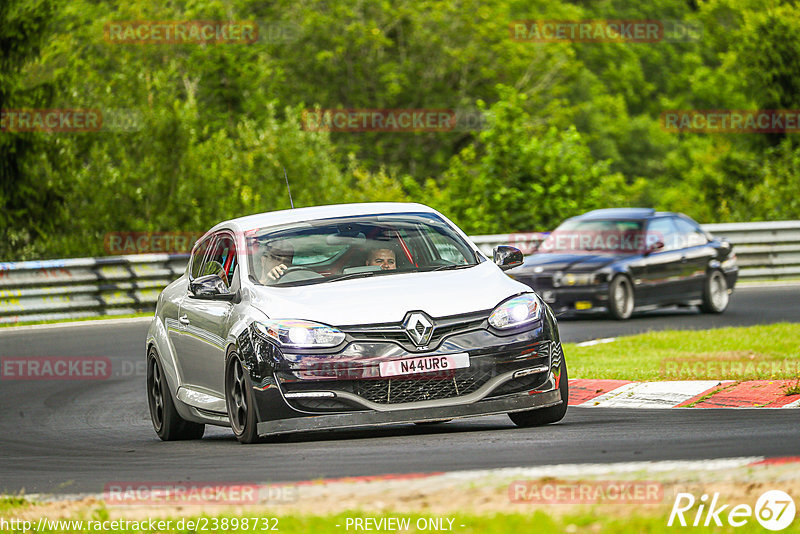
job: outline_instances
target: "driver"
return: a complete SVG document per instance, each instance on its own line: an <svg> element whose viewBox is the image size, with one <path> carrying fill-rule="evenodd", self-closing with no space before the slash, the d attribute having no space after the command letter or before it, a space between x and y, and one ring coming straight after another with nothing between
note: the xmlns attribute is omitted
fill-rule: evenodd
<svg viewBox="0 0 800 534"><path fill-rule="evenodd" d="M385 270L396 270L396 257L395 253L392 249L385 247L378 247L370 250L367 255L366 264L368 266L378 266Z"/></svg>
<svg viewBox="0 0 800 534"><path fill-rule="evenodd" d="M294 248L289 241L284 239L282 240L268 243L264 246L265 250L261 258L262 274L258 280L263 284L270 284L276 282L291 266L294 254Z"/></svg>

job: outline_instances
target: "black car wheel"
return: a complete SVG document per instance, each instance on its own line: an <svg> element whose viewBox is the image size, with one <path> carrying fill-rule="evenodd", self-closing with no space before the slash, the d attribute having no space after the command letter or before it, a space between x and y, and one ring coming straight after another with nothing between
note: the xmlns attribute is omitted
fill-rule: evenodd
<svg viewBox="0 0 800 534"><path fill-rule="evenodd" d="M509 413L508 416L514 424L520 427L532 427L555 423L563 419L567 411L569 394L567 367L565 358L562 355L560 367L559 390L561 395L562 403L554 406L520 412Z"/></svg>
<svg viewBox="0 0 800 534"><path fill-rule="evenodd" d="M241 443L248 444L256 443L260 441L257 431L256 411L251 392L251 385L249 377L236 353L232 353L228 360L225 377L225 393L227 409L232 429L236 437Z"/></svg>
<svg viewBox="0 0 800 534"><path fill-rule="evenodd" d="M609 285L608 308L610 315L617 320L624 320L629 318L632 314L634 307L634 298L633 289L630 281L625 275L617 275Z"/></svg>
<svg viewBox="0 0 800 534"><path fill-rule="evenodd" d="M204 435L205 425L184 420L177 411L161 367L155 352L151 350L148 356L146 382L148 403L152 422L155 430L160 439L164 441L200 439Z"/></svg>
<svg viewBox="0 0 800 534"><path fill-rule="evenodd" d="M720 270L715 270L710 273L705 282L701 310L707 313L714 313L718 314L724 312L729 303L728 285L725 277Z"/></svg>

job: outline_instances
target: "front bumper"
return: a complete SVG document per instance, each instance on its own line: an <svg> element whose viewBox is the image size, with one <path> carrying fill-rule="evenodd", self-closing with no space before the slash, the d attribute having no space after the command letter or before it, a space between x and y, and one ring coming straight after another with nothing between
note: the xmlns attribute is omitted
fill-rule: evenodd
<svg viewBox="0 0 800 534"><path fill-rule="evenodd" d="M529 286L537 292L543 301L547 303L556 314L586 313L606 311L608 306L609 283L605 282L591 285L559 286L555 288L551 275L537 277L515 277L515 279Z"/></svg>
<svg viewBox="0 0 800 534"><path fill-rule="evenodd" d="M258 434L262 436L294 432L351 428L411 422L420 422L509 413L557 405L562 402L559 389L555 389L544 393L532 394L520 394L510 397L485 400L476 403L400 410L384 412L370 411L317 415L305 417L259 422L257 426Z"/></svg>
<svg viewBox="0 0 800 534"><path fill-rule="evenodd" d="M468 328L460 330L448 326L447 333L422 351L398 340L378 339L373 330L368 339L363 339L363 329L352 337L349 333L345 346L335 352L321 353L284 353L273 345L255 338L252 346L260 356L249 358L253 397L258 415L258 431L260 435L447 419L529 410L559 404L558 372L563 356L555 320L547 309L541 321L514 332L497 332L488 327L484 319L467 318ZM469 367L450 371L386 377L379 375L380 362L459 353L469 355Z"/></svg>

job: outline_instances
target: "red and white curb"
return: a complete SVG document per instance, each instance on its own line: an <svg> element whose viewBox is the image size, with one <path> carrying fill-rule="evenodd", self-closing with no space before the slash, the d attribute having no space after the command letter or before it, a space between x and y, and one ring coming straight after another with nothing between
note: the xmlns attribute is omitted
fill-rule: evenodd
<svg viewBox="0 0 800 534"><path fill-rule="evenodd" d="M680 381L638 382L623 380L607 380L573 379L569 381L570 388L569 405L586 407L647 408L693 407L698 408L752 408L756 407L777 408L800 408L800 394L787 395L785 390L796 382L789 380L724 381L714 380Z"/></svg>

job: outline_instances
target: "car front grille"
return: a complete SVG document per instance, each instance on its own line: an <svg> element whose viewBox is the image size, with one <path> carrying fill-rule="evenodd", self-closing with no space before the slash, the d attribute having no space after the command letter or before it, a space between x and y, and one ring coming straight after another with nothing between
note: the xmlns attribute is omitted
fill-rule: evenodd
<svg viewBox="0 0 800 534"><path fill-rule="evenodd" d="M284 375L280 379L281 387L286 392L328 391L349 393L376 404L399 404L453 398L471 394L478 390L494 377L512 371L550 364L550 342L544 342L533 348L533 352L526 354L526 358L521 360L517 357L506 359L502 357L506 354L494 355L501 361L489 364L478 358L471 367L444 372L424 373L399 377L386 378L315 380L288 379ZM543 383L547 375L547 371L510 380L491 393L492 396L501 395L531 390ZM307 397L301 401L297 398L290 398L290 404L297 405L303 404L302 409L311 410L357 409L355 406L348 406L352 401L342 399L309 402ZM519 354L515 352L508 357Z"/></svg>
<svg viewBox="0 0 800 534"><path fill-rule="evenodd" d="M332 390L350 393L377 404L396 404L445 399L469 394L479 389L493 376L492 367L476 368L460 369L445 375L441 373L420 374L412 377L353 380L339 380L327 382L301 382L284 384L286 391Z"/></svg>
<svg viewBox="0 0 800 534"><path fill-rule="evenodd" d="M353 340L362 341L390 341L395 342L407 348L415 346L406 331L399 323L380 324L348 327L341 330ZM446 337L455 334L466 332L480 328L489 315L489 312L480 312L463 315L433 319L434 327L428 346L437 346L440 341ZM420 335L424 327L419 322L416 326Z"/></svg>

